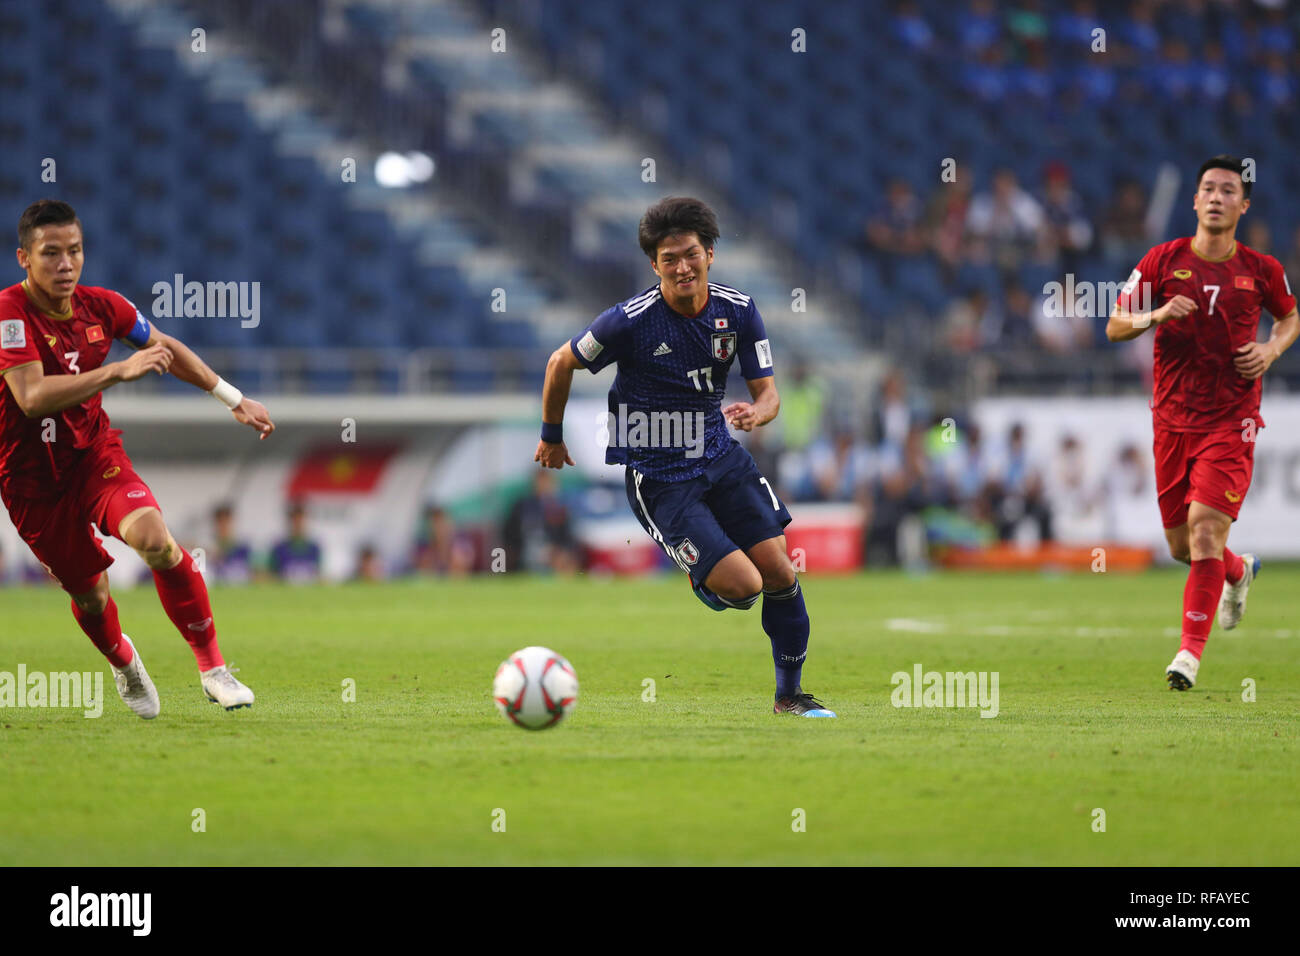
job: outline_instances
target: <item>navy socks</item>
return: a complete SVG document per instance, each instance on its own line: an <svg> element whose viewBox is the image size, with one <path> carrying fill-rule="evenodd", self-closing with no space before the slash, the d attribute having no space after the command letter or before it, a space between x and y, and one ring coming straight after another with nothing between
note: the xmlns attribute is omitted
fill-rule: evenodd
<svg viewBox="0 0 1300 956"><path fill-rule="evenodd" d="M810 630L810 624L800 584L797 579L791 587L777 591L763 590L762 627L771 640L776 679L776 697L793 696L800 688L802 665L805 660Z"/></svg>

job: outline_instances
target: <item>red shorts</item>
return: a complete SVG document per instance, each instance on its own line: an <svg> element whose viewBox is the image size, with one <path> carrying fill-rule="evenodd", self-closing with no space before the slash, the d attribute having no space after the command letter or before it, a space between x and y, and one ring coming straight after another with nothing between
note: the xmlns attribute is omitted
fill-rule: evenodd
<svg viewBox="0 0 1300 956"><path fill-rule="evenodd" d="M1154 441L1154 454L1157 492L1163 525L1167 529L1187 523L1190 503L1195 501L1227 514L1236 520L1252 479L1255 442L1244 440L1242 428L1231 428L1209 432L1181 432L1165 430L1156 427Z"/></svg>
<svg viewBox="0 0 1300 956"><path fill-rule="evenodd" d="M69 594L82 594L92 590L100 574L113 563L91 526L95 526L104 534L116 535L121 519L142 507L159 507L149 488L135 472L129 459L118 439L92 445L63 482L63 494L56 498L35 500L3 498L16 529L41 563Z"/></svg>

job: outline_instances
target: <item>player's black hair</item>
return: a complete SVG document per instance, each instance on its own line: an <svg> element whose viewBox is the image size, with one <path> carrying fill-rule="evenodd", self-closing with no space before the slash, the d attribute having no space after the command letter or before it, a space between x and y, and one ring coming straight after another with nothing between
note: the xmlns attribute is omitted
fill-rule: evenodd
<svg viewBox="0 0 1300 956"><path fill-rule="evenodd" d="M667 197L649 208L640 221L638 232L638 241L642 250L652 261L656 259L658 246L666 237L692 232L696 233L702 246L711 250L719 236L719 228L716 216L709 206L697 199L688 197Z"/></svg>
<svg viewBox="0 0 1300 956"><path fill-rule="evenodd" d="M74 223L82 230L81 223L72 206L65 202L51 199L41 199L27 207L20 217L17 230L20 247L28 250L36 229L48 225L61 225Z"/></svg>
<svg viewBox="0 0 1300 956"><path fill-rule="evenodd" d="M1249 200L1253 183L1244 176L1244 163L1240 158L1226 154L1220 154L1209 159L1203 163L1197 173L1196 184L1198 191L1204 174L1211 169L1223 169L1241 174L1242 181L1243 197Z"/></svg>

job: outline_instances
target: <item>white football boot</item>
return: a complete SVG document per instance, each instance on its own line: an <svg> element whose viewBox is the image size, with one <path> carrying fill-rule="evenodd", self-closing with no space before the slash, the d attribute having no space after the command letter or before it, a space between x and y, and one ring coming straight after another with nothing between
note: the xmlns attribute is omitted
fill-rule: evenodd
<svg viewBox="0 0 1300 956"><path fill-rule="evenodd" d="M1262 564L1254 554L1244 553L1240 556L1243 563L1243 575L1240 581L1234 585L1225 581L1217 617L1220 627L1224 630L1233 630L1240 622L1245 612L1247 592Z"/></svg>
<svg viewBox="0 0 1300 956"><path fill-rule="evenodd" d="M133 658L123 669L110 664L115 677L116 687L123 701L135 714L144 719L153 719L160 713L160 700L155 687L144 666L139 652L124 633L121 638L133 649Z"/></svg>
<svg viewBox="0 0 1300 956"><path fill-rule="evenodd" d="M1199 659L1186 650L1181 649L1166 670L1166 679L1171 690L1185 691L1194 686L1199 668Z"/></svg>
<svg viewBox="0 0 1300 956"><path fill-rule="evenodd" d="M254 693L234 677L230 669L225 664L217 667L201 673L201 683L204 693L211 702L218 703L228 711L243 707L250 707L254 702Z"/></svg>

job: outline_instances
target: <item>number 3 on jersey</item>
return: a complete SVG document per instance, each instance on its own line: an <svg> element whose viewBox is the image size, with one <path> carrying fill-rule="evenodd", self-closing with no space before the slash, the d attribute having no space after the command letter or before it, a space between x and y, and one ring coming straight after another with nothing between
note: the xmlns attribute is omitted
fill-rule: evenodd
<svg viewBox="0 0 1300 956"><path fill-rule="evenodd" d="M79 374L81 371L78 364L79 356L79 350L64 353L64 358L68 361L68 365L73 374Z"/></svg>

